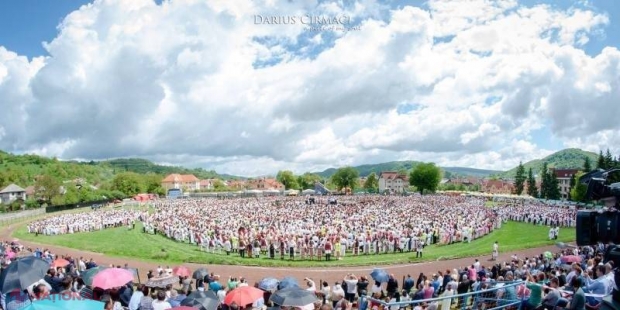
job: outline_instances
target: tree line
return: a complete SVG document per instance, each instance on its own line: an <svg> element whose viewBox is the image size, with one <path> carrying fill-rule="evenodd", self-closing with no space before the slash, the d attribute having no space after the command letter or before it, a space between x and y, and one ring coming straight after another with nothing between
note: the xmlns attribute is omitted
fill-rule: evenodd
<svg viewBox="0 0 620 310"><path fill-rule="evenodd" d="M526 173L522 162L520 162L515 174L515 190L514 194L521 195L524 191L527 184L526 193L533 197L554 200L562 199L559 181L556 174L549 168L547 163L545 162L540 172L540 188L538 188L535 176L531 167ZM569 184L570 192L568 196L569 200L577 202L588 202L586 196L587 186L578 181L583 175L592 171L592 164L589 158L585 156L583 166L578 168L578 172L570 177ZM616 168L620 168L620 156L614 158L608 148L604 155L601 149L596 165L596 169L606 170ZM620 173L610 175L607 181L613 183L620 181Z"/></svg>
<svg viewBox="0 0 620 310"><path fill-rule="evenodd" d="M379 177L376 173L372 172L366 177L363 183L360 183L360 175L358 170L349 166L338 168L333 175L325 180L318 175L307 173L297 176L291 171L287 170L279 171L276 177L277 181L281 182L287 190L292 189L300 190L307 189L313 189L316 182L321 182L330 190L344 191L347 190L353 192L360 189L370 193L379 193ZM442 174L440 168L433 163L419 163L410 170L402 170L397 172L408 176L410 185L417 191L421 193L436 191L441 180Z"/></svg>

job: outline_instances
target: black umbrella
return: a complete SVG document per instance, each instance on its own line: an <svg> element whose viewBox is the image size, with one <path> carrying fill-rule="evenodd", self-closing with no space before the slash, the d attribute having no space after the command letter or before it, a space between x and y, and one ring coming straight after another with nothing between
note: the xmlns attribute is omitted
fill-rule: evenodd
<svg viewBox="0 0 620 310"><path fill-rule="evenodd" d="M201 280L205 279L203 278L208 275L208 270L205 268L200 268L195 271L194 272L192 276L193 279Z"/></svg>
<svg viewBox="0 0 620 310"><path fill-rule="evenodd" d="M277 291L271 295L270 300L274 303L281 306L296 307L300 307L308 305L314 303L317 299L316 294L313 292L305 290L298 288L288 288Z"/></svg>
<svg viewBox="0 0 620 310"><path fill-rule="evenodd" d="M188 295L185 299L180 302L182 306L196 307L200 310L216 310L219 305L219 300L216 294L212 291L195 291Z"/></svg>
<svg viewBox="0 0 620 310"><path fill-rule="evenodd" d="M0 274L0 291L7 293L16 290L23 290L25 289L34 283L42 279L50 268L50 264L44 260L33 256L28 256L14 261L5 269Z"/></svg>

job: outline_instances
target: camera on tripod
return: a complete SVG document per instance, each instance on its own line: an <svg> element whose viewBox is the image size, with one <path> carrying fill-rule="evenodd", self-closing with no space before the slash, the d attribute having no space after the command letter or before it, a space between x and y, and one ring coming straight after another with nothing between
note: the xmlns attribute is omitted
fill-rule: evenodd
<svg viewBox="0 0 620 310"><path fill-rule="evenodd" d="M605 170L599 169L582 176L578 181L582 184L587 185L586 199L591 200L596 200L605 203L605 208L600 210L580 211L577 214L577 222L576 237L578 246L593 245L599 243L610 244L605 254L604 260L607 262L612 261L615 268L614 272L616 286L613 291L612 295L604 298L600 310L613 309L620 309L620 245L620 203L620 182L612 183L609 180L618 179L609 176L614 176L620 173L620 169L615 169Z"/></svg>

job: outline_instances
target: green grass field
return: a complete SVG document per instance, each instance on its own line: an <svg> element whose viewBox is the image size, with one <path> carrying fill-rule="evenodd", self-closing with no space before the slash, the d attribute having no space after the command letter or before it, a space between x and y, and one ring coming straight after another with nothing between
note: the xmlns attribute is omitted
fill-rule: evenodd
<svg viewBox="0 0 620 310"><path fill-rule="evenodd" d="M415 253L352 256L348 252L346 258L342 260L322 261L294 261L264 258L242 259L238 255L211 254L200 251L197 246L175 242L161 236L142 233L142 228L138 222L135 230L129 230L125 227L112 229L90 233L82 233L70 235L48 236L29 234L24 225L15 231L13 236L20 239L45 244L55 245L105 254L116 257L137 259L165 264L174 264L186 262L209 264L249 265L273 267L280 266L304 267L343 266L355 266L405 263L476 256L490 256L493 242L498 241L500 245L500 252L506 252L554 244L554 242L547 240L548 227L515 222L510 222L503 225L501 229L468 244L459 244L425 247L423 259L415 259ZM567 242L575 240L575 229L569 228L562 228L559 241Z"/></svg>

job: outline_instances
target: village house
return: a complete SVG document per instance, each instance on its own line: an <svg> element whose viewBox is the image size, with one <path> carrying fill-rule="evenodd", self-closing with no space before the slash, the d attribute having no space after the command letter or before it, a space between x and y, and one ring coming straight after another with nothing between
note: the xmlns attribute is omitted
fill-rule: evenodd
<svg viewBox="0 0 620 310"><path fill-rule="evenodd" d="M171 174L167 176L162 180L162 186L166 191L172 189L180 189L184 191L189 191L200 190L200 180L196 176L192 175Z"/></svg>
<svg viewBox="0 0 620 310"><path fill-rule="evenodd" d="M401 174L397 172L393 171L385 171L380 173L379 178L379 191L382 193L388 191L394 193L401 193L408 189L409 185L409 180L407 174Z"/></svg>
<svg viewBox="0 0 620 310"><path fill-rule="evenodd" d="M568 199L570 195L570 181L572 177L576 175L579 171L579 169L559 169L549 168L550 172L554 173L558 181L558 185L561 194L561 198L564 200Z"/></svg>
<svg viewBox="0 0 620 310"><path fill-rule="evenodd" d="M18 200L25 201L26 199L26 190L14 184L11 184L6 187L0 191L0 203L5 204L9 204L13 202Z"/></svg>
<svg viewBox="0 0 620 310"><path fill-rule="evenodd" d="M247 181L247 189L254 190L283 190L286 188L283 184L272 178L256 178L258 179L254 179Z"/></svg>
<svg viewBox="0 0 620 310"><path fill-rule="evenodd" d="M503 180L484 180L481 185L481 191L486 193L495 194L512 194L514 191L514 184L511 182Z"/></svg>

